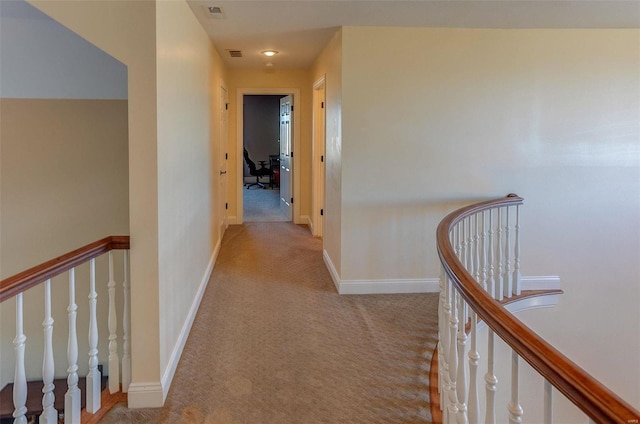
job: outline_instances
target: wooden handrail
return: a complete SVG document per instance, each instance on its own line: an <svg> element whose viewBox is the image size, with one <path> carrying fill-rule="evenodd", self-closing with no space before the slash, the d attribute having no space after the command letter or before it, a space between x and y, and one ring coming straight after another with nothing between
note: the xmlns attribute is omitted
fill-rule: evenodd
<svg viewBox="0 0 640 424"><path fill-rule="evenodd" d="M456 210L445 217L440 223L437 229L437 248L439 257L447 276L467 303L504 342L514 350L540 374L589 417L597 422L608 423L637 423L640 416L639 412L548 343L509 312L496 300L491 297L475 280L458 259L449 238L449 234L454 225L466 217L482 211L501 207L521 205L524 200L513 193L505 197L479 203Z"/></svg>
<svg viewBox="0 0 640 424"><path fill-rule="evenodd" d="M130 236L110 236L89 244L58 257L45 262L0 281L0 302L4 301L68 270L105 253L111 250L120 249L130 249Z"/></svg>

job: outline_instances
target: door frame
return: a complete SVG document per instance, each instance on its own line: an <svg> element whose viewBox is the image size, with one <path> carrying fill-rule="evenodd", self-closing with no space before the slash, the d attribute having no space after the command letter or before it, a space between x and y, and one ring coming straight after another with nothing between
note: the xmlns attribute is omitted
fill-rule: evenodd
<svg viewBox="0 0 640 424"><path fill-rule="evenodd" d="M325 148L326 140L326 90L325 75L324 75L313 84L313 111L312 134L312 211L311 215L312 219L312 234L316 237L323 237L323 217L319 210L324 209L325 195L324 189L325 185L324 177L325 175L325 162L321 161L321 155L326 160ZM320 102L324 102L324 108L321 107ZM322 90L323 99L319 95Z"/></svg>
<svg viewBox="0 0 640 424"><path fill-rule="evenodd" d="M243 99L244 95L291 95L293 99L294 110L293 123L294 128L293 135L293 176L292 180L293 184L292 190L294 201L293 203L292 218L294 224L302 224L300 217L300 174L299 170L300 162L300 116L301 112L300 97L300 88L238 88L236 96L236 112L237 122L236 137L235 141L236 145L236 211L235 224L243 224L243 192L244 188L243 167L243 156L242 152L243 144L243 124L244 120L243 111Z"/></svg>
<svg viewBox="0 0 640 424"><path fill-rule="evenodd" d="M224 176L218 175L218 184L216 188L221 191L218 196L218 201L217 210L221 211L222 215L221 219L217 223L220 233L220 239L221 241L229 224L228 208L224 205L229 203L229 164L228 160L229 146L229 112L228 108L229 102L229 90L227 85L223 79L219 79L219 99L220 116L219 121L220 125L219 132L219 143L217 154L218 157L216 166L217 172L226 172ZM223 97L223 90L227 92L226 99L226 103ZM226 112L226 122L223 118ZM222 184L223 180L226 180L226 184ZM224 185L221 189L220 185Z"/></svg>

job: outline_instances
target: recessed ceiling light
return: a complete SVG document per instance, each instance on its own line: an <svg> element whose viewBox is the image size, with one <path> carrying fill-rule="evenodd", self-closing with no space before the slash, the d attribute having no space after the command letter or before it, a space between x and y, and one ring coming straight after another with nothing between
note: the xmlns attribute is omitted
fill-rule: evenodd
<svg viewBox="0 0 640 424"><path fill-rule="evenodd" d="M269 57L276 56L274 55L278 54L278 51L272 50L265 50L267 51L263 51L262 54Z"/></svg>

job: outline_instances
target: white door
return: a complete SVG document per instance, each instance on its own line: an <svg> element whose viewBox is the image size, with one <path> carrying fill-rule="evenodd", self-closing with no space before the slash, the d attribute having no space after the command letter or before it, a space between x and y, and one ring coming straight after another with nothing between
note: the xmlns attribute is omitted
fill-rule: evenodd
<svg viewBox="0 0 640 424"><path fill-rule="evenodd" d="M218 204L220 220L219 219L220 231L220 237L222 237L228 225L227 215L228 203L228 181L227 177L228 149L228 90L221 84L220 106L221 110L220 143L218 159L219 163L219 175L220 173L218 192Z"/></svg>
<svg viewBox="0 0 640 424"><path fill-rule="evenodd" d="M280 205L281 209L290 221L292 217L292 204L294 200L292 196L292 168L293 162L292 158L293 154L292 148L293 146L292 139L293 130L292 128L293 122L292 115L294 110L292 96L286 96L280 99L280 193Z"/></svg>

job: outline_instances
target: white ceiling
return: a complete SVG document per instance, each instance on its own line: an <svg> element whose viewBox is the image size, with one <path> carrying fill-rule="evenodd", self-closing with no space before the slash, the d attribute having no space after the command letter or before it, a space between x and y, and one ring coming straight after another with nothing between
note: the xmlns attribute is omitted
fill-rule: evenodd
<svg viewBox="0 0 640 424"><path fill-rule="evenodd" d="M272 62L275 68L305 68L311 65L339 26L467 27L472 28L640 28L640 0L629 1L607 0L434 0L275 0L187 0L195 15L212 39L218 51L229 67L264 67L267 62ZM224 13L224 19L212 19L207 9L210 5L221 7ZM268 49L273 49L281 52L270 60L259 53ZM227 49L243 51L243 58L230 58Z"/></svg>

